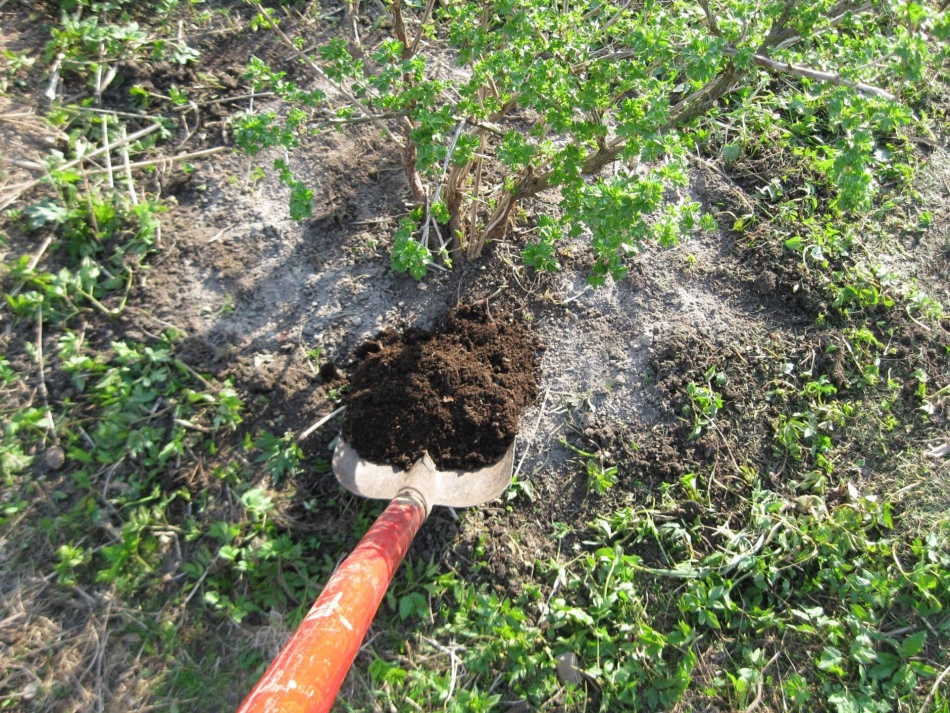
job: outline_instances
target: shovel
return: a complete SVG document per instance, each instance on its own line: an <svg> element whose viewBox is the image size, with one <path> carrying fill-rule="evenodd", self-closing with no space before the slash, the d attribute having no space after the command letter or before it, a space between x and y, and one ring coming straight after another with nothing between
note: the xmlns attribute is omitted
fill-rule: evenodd
<svg viewBox="0 0 950 713"><path fill-rule="evenodd" d="M351 554L337 569L297 630L241 705L238 713L324 713L330 710L340 687L396 571L412 541L434 505L463 508L477 505L500 496L511 480L514 444L497 464L474 471L439 471L427 452L407 471L364 461L341 437L333 456L333 469L339 482L349 491L367 498L392 500Z"/></svg>

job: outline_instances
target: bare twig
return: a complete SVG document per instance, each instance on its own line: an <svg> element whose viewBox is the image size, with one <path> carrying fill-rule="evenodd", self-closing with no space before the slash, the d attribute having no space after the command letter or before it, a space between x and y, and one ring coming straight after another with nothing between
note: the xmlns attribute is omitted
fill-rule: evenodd
<svg viewBox="0 0 950 713"><path fill-rule="evenodd" d="M796 5L798 4L798 0L787 0L782 13L772 24L766 37L757 50L757 53L765 53L769 48L774 46L786 39L786 26Z"/></svg>
<svg viewBox="0 0 950 713"><path fill-rule="evenodd" d="M125 112L111 109L105 109L94 107L87 107L74 104L70 104L62 107L65 111L85 112L110 115L140 120L145 120L157 122L158 118L146 114L140 113Z"/></svg>
<svg viewBox="0 0 950 713"><path fill-rule="evenodd" d="M197 106L193 103L189 101L187 108L194 111L195 117L195 125L193 128L189 128L187 120L187 113L182 115L182 122L186 131L185 137L179 142L175 148L176 151L180 150L188 142L201 126L201 116Z"/></svg>
<svg viewBox="0 0 950 713"><path fill-rule="evenodd" d="M619 20L632 4L633 0L627 0L600 28L601 32L605 31ZM604 5L597 5L585 14L583 18L585 22L591 20L603 9Z"/></svg>
<svg viewBox="0 0 950 713"><path fill-rule="evenodd" d="M721 32L718 26L715 15L711 11L709 5L708 0L698 0L699 5L705 13L711 34L718 37L721 37Z"/></svg>
<svg viewBox="0 0 950 713"><path fill-rule="evenodd" d="M55 426L49 404L48 391L45 380L45 363L43 351L43 314L42 307L37 307L36 334L36 352L38 364L38 374L39 378L38 389L43 402L45 415L48 427L47 432L54 444L58 444L58 438L55 431Z"/></svg>
<svg viewBox="0 0 950 713"><path fill-rule="evenodd" d="M810 40L825 34L848 17L870 11L874 6L870 3L854 3L846 1L833 6L826 14L828 18L828 25L809 33ZM803 37L793 30L787 30L772 39L768 48L774 51L784 49L801 41Z"/></svg>
<svg viewBox="0 0 950 713"><path fill-rule="evenodd" d="M927 713L934 699L939 688L943 681L950 673L950 665L948 665L940 674L936 679L932 687L924 701L918 713Z"/></svg>
<svg viewBox="0 0 950 713"><path fill-rule="evenodd" d="M176 359L174 364L184 369L190 374L204 385L206 389L213 390L214 386L209 382L199 373L183 361Z"/></svg>
<svg viewBox="0 0 950 713"><path fill-rule="evenodd" d="M387 20L392 24L394 24L392 15L387 6L380 0L373 0L375 4L380 11L383 17Z"/></svg>
<svg viewBox="0 0 950 713"><path fill-rule="evenodd" d="M369 123L396 118L404 118L408 116L408 111L399 111L397 112L389 112L381 114L345 118L337 117L328 117L316 124L319 127Z"/></svg>
<svg viewBox="0 0 950 713"><path fill-rule="evenodd" d="M688 121L701 114L732 88L741 75L731 62L721 75L681 101L671 109L669 121L660 130L665 131ZM618 137L603 147L588 155L582 164L581 173L585 175L594 175L599 173L603 168L617 159L627 145L627 139ZM524 176L517 186L518 199L535 195L551 186L550 182L554 174L551 169L541 173ZM489 231L502 229L516 200L512 194L507 192L498 201L490 226L483 232L490 238Z"/></svg>
<svg viewBox="0 0 950 713"><path fill-rule="evenodd" d="M434 7L435 0L428 0L427 4L425 8L418 32L412 44L410 51L410 56L414 56L417 50L425 31L425 24L429 19Z"/></svg>
<svg viewBox="0 0 950 713"><path fill-rule="evenodd" d="M165 165L182 161L205 157L219 153L228 150L228 147L220 146L168 157L163 157L142 161L129 163L129 169L160 165ZM106 169L97 169L88 172L88 175L99 175L106 172Z"/></svg>
<svg viewBox="0 0 950 713"><path fill-rule="evenodd" d="M125 310L133 281L134 274L130 268L123 295L118 307L111 309L102 304L91 292L86 292L80 289L79 291L82 296L89 300L90 304L108 317L112 318L117 317ZM105 269L100 265L100 269Z"/></svg>
<svg viewBox="0 0 950 713"><path fill-rule="evenodd" d="M32 111L27 111L23 112L12 112L4 114L0 114L0 121L11 121L18 118L35 117L35 113ZM19 121L14 123L20 123Z"/></svg>
<svg viewBox="0 0 950 713"><path fill-rule="evenodd" d="M863 94L872 96L893 102L897 99L895 95L883 89L861 82L854 82L845 78L838 74L834 74L799 65L775 60L760 54L754 54L751 59L760 66L772 71L789 73L817 81L828 82L848 87ZM730 57L738 54L738 50L733 47L726 47L723 52Z"/></svg>
<svg viewBox="0 0 950 713"><path fill-rule="evenodd" d="M0 202L0 210L10 205L23 193L43 183L48 178L46 176L7 188L13 192ZM74 167L85 161L100 155L106 152L107 147L101 147L91 152L57 167L56 170L61 171ZM129 144L154 132L162 126L156 123L126 137L125 143ZM121 146L122 142L111 145L112 150Z"/></svg>
<svg viewBox="0 0 950 713"><path fill-rule="evenodd" d="M28 270L34 270L44 254L53 240L53 235L51 234L44 239L36 253L33 255L27 265ZM26 284L27 280L21 280L21 282L14 286L9 294L11 298L16 297Z"/></svg>
<svg viewBox="0 0 950 713"><path fill-rule="evenodd" d="M103 66L105 66L105 53L104 42L99 42L99 58L96 64L95 83L94 97L97 107L101 102L102 92L111 84L117 73L117 66L115 65L109 67L105 76L103 76Z"/></svg>
<svg viewBox="0 0 950 713"><path fill-rule="evenodd" d="M545 393L539 413L537 422L530 438L525 445L523 454L514 472L514 477L518 476L532 444L536 438L540 428L545 412L546 406L551 389L549 385Z"/></svg>
<svg viewBox="0 0 950 713"><path fill-rule="evenodd" d="M455 649L451 649L440 644L436 640L423 636L421 638L432 646L450 657L451 667L451 675L449 688L445 698L445 702L451 701L457 681L458 671L462 664L456 652L456 649L465 651L465 647L456 645Z"/></svg>
<svg viewBox="0 0 950 713"><path fill-rule="evenodd" d="M428 239L430 223L435 226L435 221L431 216L430 209L432 204L438 203L445 183L444 183L448 170L452 155L466 123L463 118L459 123L454 134L447 152L443 165L442 173L436 190L431 200L426 195L425 206L426 213L425 217L421 242L424 246L428 247ZM445 243L439 233L441 248L445 248ZM438 234L438 226L436 225L436 230Z"/></svg>
<svg viewBox="0 0 950 713"><path fill-rule="evenodd" d="M32 161L17 159L7 159L7 162L12 165L17 167L33 171L45 171L46 169L43 165Z"/></svg>
<svg viewBox="0 0 950 713"><path fill-rule="evenodd" d="M189 594L183 602L181 606L181 613L179 621L179 625L184 622L187 611L187 607L207 577L210 572L212 567L217 560L220 553L216 553L215 557L210 561L204 571L191 590Z"/></svg>
<svg viewBox="0 0 950 713"><path fill-rule="evenodd" d="M77 422L76 426L83 440L86 444L90 451L95 451L97 447L95 443L84 429Z"/></svg>
<svg viewBox="0 0 950 713"><path fill-rule="evenodd" d="M575 294L565 300L561 302L554 302L560 306L564 306L573 302L579 299L586 294L592 289L590 285L585 285L585 287Z"/></svg>
<svg viewBox="0 0 950 713"><path fill-rule="evenodd" d="M411 45L409 41L402 12L402 0L392 0L391 4L391 8L393 24L393 31L397 40L403 45L402 56L403 60L412 57L411 49Z"/></svg>
<svg viewBox="0 0 950 713"><path fill-rule="evenodd" d="M109 144L108 127L108 116L103 116L101 121L102 127L102 135L108 185L110 189L114 189L114 178L111 157L111 149Z"/></svg>
<svg viewBox="0 0 950 713"><path fill-rule="evenodd" d="M784 651L783 647L779 646L777 651L766 663L758 673L759 675L757 683L757 693L754 699L749 706L745 709L744 713L752 713L761 703L763 691L763 680L766 672Z"/></svg>
<svg viewBox="0 0 950 713"><path fill-rule="evenodd" d="M484 132L480 132L479 139L480 139L478 156L474 166L474 179L471 202L469 236L474 237L477 233L478 204L480 196L483 174L483 158L486 146L486 138Z"/></svg>
<svg viewBox="0 0 950 713"><path fill-rule="evenodd" d="M61 52L57 56L51 66L49 84L45 92L46 98L50 101L54 101L57 94L60 78L60 68L62 63L65 58L65 54Z"/></svg>
<svg viewBox="0 0 950 713"><path fill-rule="evenodd" d="M341 406L332 412L321 418L312 425L302 432L300 434L297 439L298 443L304 440L321 427L338 415L344 412L346 408L345 406Z"/></svg>
<svg viewBox="0 0 950 713"><path fill-rule="evenodd" d="M179 112L187 111L196 106L199 107L223 103L228 103L242 101L246 99L250 99L273 96L274 92L252 92L252 93L223 97L201 101L191 102L187 105L176 106L172 111Z"/></svg>
<svg viewBox="0 0 950 713"><path fill-rule="evenodd" d="M417 164L418 153L416 145L412 138L413 125L409 117L403 117L399 122L405 136L405 140L400 142L403 168L414 200L417 204L421 204L427 200L427 194L418 171Z"/></svg>
<svg viewBox="0 0 950 713"><path fill-rule="evenodd" d="M184 419L174 419L175 424L184 428L197 431L208 434L212 434L216 432L216 429L200 425Z"/></svg>
<svg viewBox="0 0 950 713"><path fill-rule="evenodd" d="M128 190L131 201L134 206L139 203L134 184L131 169L127 139L127 133L124 124L121 129L122 156L123 160L125 175L128 185Z"/></svg>
<svg viewBox="0 0 950 713"><path fill-rule="evenodd" d="M347 25L350 32L352 45L356 53L362 55L363 51L358 29L359 5L359 0L346 0L342 9L344 13L344 24Z"/></svg>
<svg viewBox="0 0 950 713"><path fill-rule="evenodd" d="M939 458L946 457L950 452L950 443L946 443L939 446L936 446L930 450L924 453L925 456L932 458Z"/></svg>

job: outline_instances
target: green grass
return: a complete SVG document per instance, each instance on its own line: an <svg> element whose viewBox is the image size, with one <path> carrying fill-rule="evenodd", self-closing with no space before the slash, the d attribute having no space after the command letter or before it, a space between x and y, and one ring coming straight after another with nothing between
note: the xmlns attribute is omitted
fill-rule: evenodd
<svg viewBox="0 0 950 713"><path fill-rule="evenodd" d="M528 709L605 711L691 709L838 711L950 710L950 679L935 685L950 659L950 493L946 461L925 456L928 447L945 441L950 352L944 305L896 268L939 220L913 194L921 156L906 135L892 132L875 165L880 188L860 218L829 204L828 166L816 146L828 138L820 107L793 104L800 87L751 96L741 121L701 120L691 126L694 149L736 178L770 169L746 213L721 205L720 224L750 256L772 255L767 266L798 279L812 323L798 335L781 335L755 370L737 356L696 357L665 420L690 471L650 490L632 482L642 476L622 449L607 454L572 445L587 494L576 521L553 523L524 473L490 523L509 528L504 541L472 514L462 514L461 531L472 539L463 553L456 535L445 551L411 555L390 590L337 709L490 711L526 702ZM316 596L335 565L381 509L342 493L304 501L317 525L288 517L305 480L327 474L326 460L306 457L292 436L260 427L232 384L195 371L181 357L180 334L141 325L139 338L104 335L136 311L134 283L160 251L160 199L132 200L123 176L114 184L63 163L127 128L126 117L53 107L44 119L69 140L48 157L49 180L2 215L4 323L0 360L0 629L10 665L0 687L0 710L53 711L88 706L104 685L118 709L227 710L235 706ZM166 4L139 18L132 7L74 3L86 20L54 20L48 50L6 56L0 92L28 91L62 51L64 80L87 90L117 60L195 62L186 44L166 41L180 17L201 28L212 21L195 7ZM137 93L164 128L128 147L133 157L163 144L175 118L172 101ZM948 129L920 113L907 130L924 134ZM553 241L534 257L540 267L558 262ZM947 101L937 90L922 91L921 103ZM507 560L510 584L495 572Z"/></svg>

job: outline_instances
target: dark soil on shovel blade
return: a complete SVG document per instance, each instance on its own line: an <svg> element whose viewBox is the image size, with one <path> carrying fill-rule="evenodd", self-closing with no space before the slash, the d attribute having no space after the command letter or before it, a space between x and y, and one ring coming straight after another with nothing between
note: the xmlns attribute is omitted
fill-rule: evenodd
<svg viewBox="0 0 950 713"><path fill-rule="evenodd" d="M403 332L385 331L356 350L362 360L351 378L352 389L343 426L344 436L363 458L378 463L388 463L407 468L427 451L441 469L474 469L497 462L513 442L522 410L537 398L539 340L524 326L507 315L490 313L482 306L454 309L434 332L411 330Z"/></svg>

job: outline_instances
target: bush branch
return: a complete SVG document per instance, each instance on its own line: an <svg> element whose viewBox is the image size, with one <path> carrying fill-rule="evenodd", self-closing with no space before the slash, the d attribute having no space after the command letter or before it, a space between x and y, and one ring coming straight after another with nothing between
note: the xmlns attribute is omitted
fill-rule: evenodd
<svg viewBox="0 0 950 713"><path fill-rule="evenodd" d="M698 0L698 2L703 11L706 16L710 32L715 36L720 37L722 36L715 16L711 11L708 0Z"/></svg>
<svg viewBox="0 0 950 713"><path fill-rule="evenodd" d="M345 87L331 80L321 67L297 47L287 34L282 30L276 20L271 19L259 2L254 2L253 5L263 17L268 19L269 25L278 35L285 46L289 49L320 78L329 83L342 93L355 106L366 116L372 116L372 112L355 96ZM381 128L398 147L403 145L402 139L394 135L384 124Z"/></svg>
<svg viewBox="0 0 950 713"><path fill-rule="evenodd" d="M782 13L776 21L772 24L766 37L756 52L760 54L767 52L769 48L774 47L787 38L786 26L798 1L799 0L789 0L786 3Z"/></svg>
<svg viewBox="0 0 950 713"><path fill-rule="evenodd" d="M881 88L861 82L854 82L839 75L814 69L809 67L775 60L760 54L754 54L751 59L758 65L770 71L789 73L817 81L833 83L851 88L858 92L868 96L873 96L893 103L897 99L895 95ZM723 52L730 56L735 56L740 52L734 47L727 47Z"/></svg>
<svg viewBox="0 0 950 713"><path fill-rule="evenodd" d="M409 41L402 12L402 5L401 0L393 0L391 4L393 23L393 30L397 40L402 44L402 59L406 60L412 57L413 46Z"/></svg>
<svg viewBox="0 0 950 713"><path fill-rule="evenodd" d="M667 131L702 114L732 88L741 75L731 62L721 75L674 106L669 119L659 131ZM628 143L625 139L617 138L598 149L586 158L581 169L582 175L593 175L598 173L615 160L625 149ZM527 176L519 183L517 193L519 198L531 196L549 188L554 171L548 171L534 176Z"/></svg>

